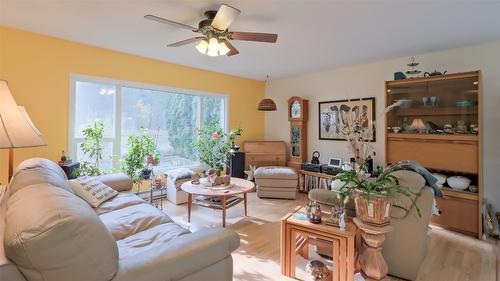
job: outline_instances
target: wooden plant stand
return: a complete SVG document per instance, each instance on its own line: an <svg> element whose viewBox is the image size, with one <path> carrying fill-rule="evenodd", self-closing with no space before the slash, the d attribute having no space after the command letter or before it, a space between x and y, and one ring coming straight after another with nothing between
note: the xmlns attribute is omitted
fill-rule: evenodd
<svg viewBox="0 0 500 281"><path fill-rule="evenodd" d="M360 231L363 244L360 247L358 260L362 273L366 280L382 280L388 274L388 266L382 254L382 245L385 239L385 234L392 231L393 227L389 225L383 226L376 226L365 224L358 218L352 219Z"/></svg>

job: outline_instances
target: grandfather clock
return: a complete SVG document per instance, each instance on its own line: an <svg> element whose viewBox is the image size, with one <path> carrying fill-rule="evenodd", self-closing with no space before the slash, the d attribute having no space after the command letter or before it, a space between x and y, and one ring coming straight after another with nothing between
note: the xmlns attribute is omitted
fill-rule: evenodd
<svg viewBox="0 0 500 281"><path fill-rule="evenodd" d="M307 162L307 132L308 110L308 100L302 98L297 96L292 96L288 101L288 119L290 122L290 145L291 143L290 156L287 165L300 171L300 164L303 162Z"/></svg>

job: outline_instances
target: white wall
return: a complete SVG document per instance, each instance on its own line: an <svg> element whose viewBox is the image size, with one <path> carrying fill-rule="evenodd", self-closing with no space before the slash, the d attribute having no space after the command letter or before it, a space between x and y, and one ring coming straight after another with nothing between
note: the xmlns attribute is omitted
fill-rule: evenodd
<svg viewBox="0 0 500 281"><path fill-rule="evenodd" d="M384 110L384 81L393 79L393 72L398 71L404 71L409 67L405 66L409 61L408 57L400 58L303 75L269 81L266 90L266 96L273 99L277 103L278 111L265 113L265 140L282 140L289 141L289 123L287 119L287 98L296 95L309 99L308 146L309 161L311 152L318 150L321 154L321 161L326 162L329 157L340 156L347 159L350 157L346 142L338 141L319 140L318 131L318 102L350 98L376 97L376 115L380 117L377 122L377 140L373 147L377 153L376 164L384 164L384 142L385 134L383 117L379 115ZM477 70L481 70L483 77L484 141L483 161L484 173L484 197L500 211L500 42L496 43L415 55L417 61L422 63L418 68L424 71L441 70L445 69L450 73Z"/></svg>

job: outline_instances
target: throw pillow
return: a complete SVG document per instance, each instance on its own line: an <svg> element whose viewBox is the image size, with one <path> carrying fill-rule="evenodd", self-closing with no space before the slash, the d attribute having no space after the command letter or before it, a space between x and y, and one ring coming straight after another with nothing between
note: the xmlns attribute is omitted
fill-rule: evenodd
<svg viewBox="0 0 500 281"><path fill-rule="evenodd" d="M186 168L180 168L171 170L165 172L165 174L168 180L175 182L182 179L190 179L195 173L192 171Z"/></svg>
<svg viewBox="0 0 500 281"><path fill-rule="evenodd" d="M118 195L118 192L110 187L104 184L100 181L92 177L84 176L73 180L69 181L71 189L73 190L75 194L84 200L90 205L95 208L99 206L100 204L117 195Z"/></svg>

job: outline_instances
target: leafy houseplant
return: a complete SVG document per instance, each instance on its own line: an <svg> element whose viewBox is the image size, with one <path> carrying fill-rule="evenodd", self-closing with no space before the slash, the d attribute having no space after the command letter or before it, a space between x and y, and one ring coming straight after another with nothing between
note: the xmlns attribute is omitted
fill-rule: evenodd
<svg viewBox="0 0 500 281"><path fill-rule="evenodd" d="M150 155L155 155L155 143L153 138L149 135L147 130L141 127L141 135L130 135L127 141L128 151L122 162L122 171L128 175L134 183L140 182L139 181L144 178L143 170L147 170L147 163L146 158Z"/></svg>
<svg viewBox="0 0 500 281"><path fill-rule="evenodd" d="M413 200L412 196L416 195L407 188L399 183L398 178L391 174L392 170L392 165L383 170L380 166L378 169L379 175L374 179L365 178L364 173L364 164L361 164L359 168L345 171L335 177L344 183L338 192L340 199L346 202L352 197L355 201L357 215L363 222L382 225L388 223L390 217L391 199L397 194L401 194L408 197ZM420 210L416 207L420 217Z"/></svg>
<svg viewBox="0 0 500 281"><path fill-rule="evenodd" d="M102 158L103 147L101 141L103 137L104 129L104 124L101 122L96 122L92 125L88 125L82 132L84 137L84 142L80 146L82 151L91 161L83 161L79 169L76 169L73 173L74 176L95 176L103 174L103 172L99 166L99 162Z"/></svg>
<svg viewBox="0 0 500 281"><path fill-rule="evenodd" d="M211 124L201 127L198 131L198 135L196 139L193 143L193 145L197 151L200 161L216 171L219 176L222 171L226 163L227 159L231 157L231 151L230 153L231 144L242 131L242 129L238 127L229 133L224 132L222 128L216 123L209 123Z"/></svg>

